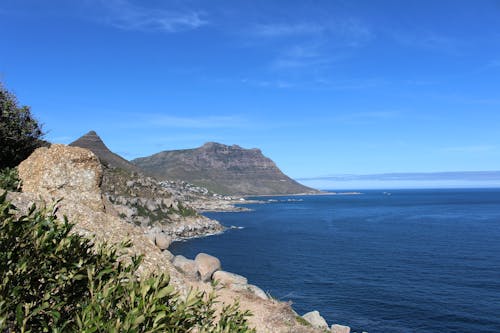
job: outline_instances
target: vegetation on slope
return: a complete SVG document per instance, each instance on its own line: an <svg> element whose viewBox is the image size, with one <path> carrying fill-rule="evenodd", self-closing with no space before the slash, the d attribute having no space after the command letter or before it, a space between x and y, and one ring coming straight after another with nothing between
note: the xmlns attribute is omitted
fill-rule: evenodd
<svg viewBox="0 0 500 333"><path fill-rule="evenodd" d="M7 168L9 167L0 170L0 189L4 189L10 191L20 191L21 186L21 182L19 178L17 168Z"/></svg>
<svg viewBox="0 0 500 333"><path fill-rule="evenodd" d="M248 312L241 312L236 304L224 307L216 321L215 296L192 292L185 299L180 297L169 283L169 277L162 274L139 280L135 273L141 261L141 257L133 257L129 263L118 260L120 248L105 244L95 248L91 241L71 232L73 226L65 218L62 222L56 218L54 207L39 209L32 205L27 215L21 215L12 204L7 201L5 192L0 198L0 302L0 331L33 332L66 332L70 331L91 332L255 332L247 324Z"/></svg>

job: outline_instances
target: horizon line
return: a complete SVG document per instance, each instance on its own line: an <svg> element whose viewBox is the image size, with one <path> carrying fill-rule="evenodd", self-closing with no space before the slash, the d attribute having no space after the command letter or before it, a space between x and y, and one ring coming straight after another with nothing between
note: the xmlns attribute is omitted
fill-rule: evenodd
<svg viewBox="0 0 500 333"><path fill-rule="evenodd" d="M429 181L452 180L466 180L470 181L487 180L500 180L500 170L489 170L487 171L450 171L428 172L394 172L365 174L339 174L311 177L299 177L294 179L301 181L325 180L330 181L355 181L363 180L392 181L400 181L404 180L417 181Z"/></svg>

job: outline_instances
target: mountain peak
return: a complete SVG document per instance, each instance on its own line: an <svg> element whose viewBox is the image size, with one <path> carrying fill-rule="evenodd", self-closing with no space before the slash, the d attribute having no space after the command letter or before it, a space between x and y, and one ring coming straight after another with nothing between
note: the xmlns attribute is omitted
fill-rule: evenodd
<svg viewBox="0 0 500 333"><path fill-rule="evenodd" d="M120 156L114 153L107 147L103 141L95 131L91 130L73 142L68 145L73 146L84 148L91 150L95 154L96 154L103 163L113 167L115 167L133 172L138 172L139 170L136 166L131 163Z"/></svg>

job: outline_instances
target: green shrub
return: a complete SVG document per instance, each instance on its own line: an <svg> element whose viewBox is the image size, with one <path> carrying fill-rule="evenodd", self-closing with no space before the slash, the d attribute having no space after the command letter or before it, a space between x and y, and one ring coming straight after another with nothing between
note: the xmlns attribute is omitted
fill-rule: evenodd
<svg viewBox="0 0 500 333"><path fill-rule="evenodd" d="M0 331L18 332L190 332L195 328L200 332L236 332L243 333L255 331L248 327L247 319L249 312L241 312L237 304L224 307L219 320L215 320L215 296L192 291L186 299L181 298L169 283L169 277L162 274L139 280L135 274L142 257L132 257L130 264L117 261L121 247L105 245L94 247L91 241L71 232L72 226L66 219L58 221L53 208L37 209L32 205L27 215L20 216L13 205L7 201L5 192L0 199Z"/></svg>
<svg viewBox="0 0 500 333"><path fill-rule="evenodd" d="M178 212L182 217L197 216L198 214L196 210L190 207L185 206L181 203L179 203L178 206Z"/></svg>
<svg viewBox="0 0 500 333"><path fill-rule="evenodd" d="M4 88L0 82L0 169L17 166L20 162L27 158L35 149L46 143L41 139L43 135L41 128L36 119L31 115L30 108L26 106L19 106L16 97Z"/></svg>
<svg viewBox="0 0 500 333"><path fill-rule="evenodd" d="M0 188L3 189L10 191L20 191L21 183L20 179L19 178L17 168L7 168L0 170Z"/></svg>

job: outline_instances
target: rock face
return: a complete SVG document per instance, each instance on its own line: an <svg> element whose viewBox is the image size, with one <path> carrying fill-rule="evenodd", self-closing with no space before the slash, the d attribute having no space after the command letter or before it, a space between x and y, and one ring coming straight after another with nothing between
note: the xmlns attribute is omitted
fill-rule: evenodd
<svg viewBox="0 0 500 333"><path fill-rule="evenodd" d="M221 268L221 264L219 259L213 256L203 253L199 253L195 258L195 262L197 266L198 271L200 275L201 280L205 282L210 281L213 273Z"/></svg>
<svg viewBox="0 0 500 333"><path fill-rule="evenodd" d="M132 172L140 172L139 168L134 165L120 156L110 151L94 130L89 132L70 144L72 146L79 147L91 150L95 154L96 154L103 163L109 166L118 168Z"/></svg>
<svg viewBox="0 0 500 333"><path fill-rule="evenodd" d="M23 191L26 192L38 193L48 200L64 198L65 200L78 202L96 211L104 212L104 205L100 189L100 185L103 173L100 162L94 154L88 150L76 147L69 147L62 145L53 145L49 148L44 147L38 149L27 159L20 164L18 168L20 177L23 181Z"/></svg>
<svg viewBox="0 0 500 333"><path fill-rule="evenodd" d="M144 258L139 273L146 274L163 269L168 269L171 265L168 259L145 235L143 229L125 222L116 216L106 212L103 198L100 187L102 174L101 164L95 154L86 149L61 145L53 145L49 148L39 148L29 157L19 165L19 176L23 183L23 193L12 193L10 198L15 205L21 209L27 210L31 203L35 203L39 206L44 206L44 201L48 205L56 199L63 198L58 204L57 216L61 219L66 215L70 222L75 224L73 231L82 235L93 238L96 244L104 242L116 244L129 240L133 243L126 251L130 254L143 254ZM178 281L178 276L172 275L173 282Z"/></svg>
<svg viewBox="0 0 500 333"><path fill-rule="evenodd" d="M303 315L302 317L307 321L314 327L324 329L328 329L328 325L326 321L320 314L318 311L312 311Z"/></svg>
<svg viewBox="0 0 500 333"><path fill-rule="evenodd" d="M166 151L147 157L135 159L131 162L148 173L160 179L174 179L186 181L196 185L205 187L213 192L230 195L263 195L309 193L317 191L302 185L283 174L273 161L263 155L259 149L245 149L235 145L229 146L211 142L195 149Z"/></svg>

